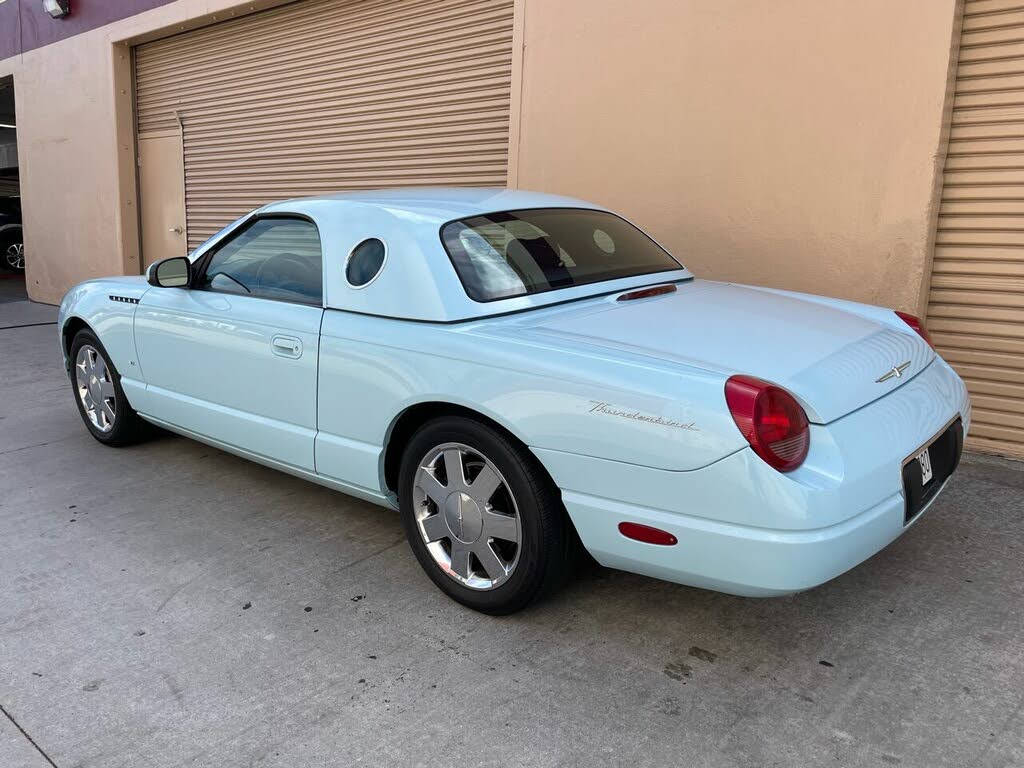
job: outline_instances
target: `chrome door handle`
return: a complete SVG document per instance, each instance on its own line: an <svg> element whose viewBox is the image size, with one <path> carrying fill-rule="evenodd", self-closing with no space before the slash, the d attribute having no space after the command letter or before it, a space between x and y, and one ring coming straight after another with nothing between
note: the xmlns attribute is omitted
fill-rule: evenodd
<svg viewBox="0 0 1024 768"><path fill-rule="evenodd" d="M272 351L277 355L288 358L297 359L301 357L302 353L302 345L301 340L295 337L282 335L275 335L272 340Z"/></svg>
<svg viewBox="0 0 1024 768"><path fill-rule="evenodd" d="M182 234L183 232L183 228L181 227L173 227L168 230L171 233L178 234Z"/></svg>

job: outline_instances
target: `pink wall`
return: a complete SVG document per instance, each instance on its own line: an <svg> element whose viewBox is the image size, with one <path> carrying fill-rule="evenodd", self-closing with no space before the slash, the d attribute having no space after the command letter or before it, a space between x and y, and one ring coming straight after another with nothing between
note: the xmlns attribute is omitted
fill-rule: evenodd
<svg viewBox="0 0 1024 768"><path fill-rule="evenodd" d="M72 0L72 13L67 18L54 20L43 9L42 0L7 0L0 3L0 60L38 48L168 3L174 0Z"/></svg>

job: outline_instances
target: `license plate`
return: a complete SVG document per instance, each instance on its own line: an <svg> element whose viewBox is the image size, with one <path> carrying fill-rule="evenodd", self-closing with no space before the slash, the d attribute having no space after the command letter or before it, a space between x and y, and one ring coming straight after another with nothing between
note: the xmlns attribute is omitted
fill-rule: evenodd
<svg viewBox="0 0 1024 768"><path fill-rule="evenodd" d="M929 449L926 448L914 458L919 462L922 478L922 485L926 485L932 480L933 474Z"/></svg>
<svg viewBox="0 0 1024 768"><path fill-rule="evenodd" d="M908 524L929 504L958 466L963 446L963 430L961 421L958 417L929 442L904 459L901 465L901 476L905 501L904 516L904 523Z"/></svg>

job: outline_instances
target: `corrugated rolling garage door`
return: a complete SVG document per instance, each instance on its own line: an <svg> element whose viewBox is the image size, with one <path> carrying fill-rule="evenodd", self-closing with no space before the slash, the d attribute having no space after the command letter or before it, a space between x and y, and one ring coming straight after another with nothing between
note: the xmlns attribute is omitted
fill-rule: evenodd
<svg viewBox="0 0 1024 768"><path fill-rule="evenodd" d="M938 349L965 379L972 395L974 420L970 448L1020 457L1024 455L1024 0L967 0L965 10L948 157L946 163L927 320Z"/></svg>
<svg viewBox="0 0 1024 768"><path fill-rule="evenodd" d="M182 120L187 233L190 249L248 210L273 200L349 189L417 185L506 185L511 81L513 0L306 0L138 46L135 51L137 120L140 139L178 129L176 111Z"/></svg>

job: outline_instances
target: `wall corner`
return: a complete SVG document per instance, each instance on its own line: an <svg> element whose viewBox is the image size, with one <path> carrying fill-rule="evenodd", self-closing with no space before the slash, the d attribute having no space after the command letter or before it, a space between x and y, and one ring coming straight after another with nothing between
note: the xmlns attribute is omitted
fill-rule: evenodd
<svg viewBox="0 0 1024 768"><path fill-rule="evenodd" d="M959 53L964 11L964 0L953 0L949 53L944 100L940 128L933 166L933 181L927 216L928 226L923 265L923 272L915 305L915 313L922 318L926 317L928 306L937 235L937 229L943 191L945 165L948 152L956 87Z"/></svg>
<svg viewBox="0 0 1024 768"><path fill-rule="evenodd" d="M114 42L110 47L114 92L117 187L118 193L117 219L121 269L123 274L130 275L142 274L141 265L137 178L137 157L135 133L135 107L133 49L125 42Z"/></svg>
<svg viewBox="0 0 1024 768"><path fill-rule="evenodd" d="M512 49L511 90L509 121L508 160L506 185L511 188L517 188L519 184L519 167L521 143L521 124L525 57L526 51L525 28L526 5L528 0L514 0Z"/></svg>

